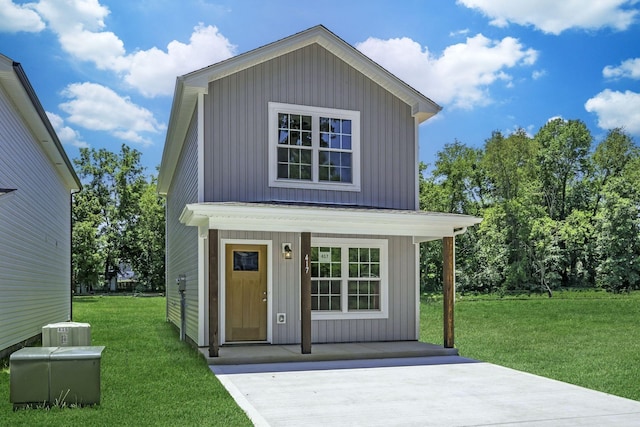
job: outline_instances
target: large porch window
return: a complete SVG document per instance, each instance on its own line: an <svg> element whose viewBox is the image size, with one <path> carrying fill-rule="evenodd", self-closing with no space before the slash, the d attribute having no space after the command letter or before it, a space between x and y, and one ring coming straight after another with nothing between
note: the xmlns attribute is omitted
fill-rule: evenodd
<svg viewBox="0 0 640 427"><path fill-rule="evenodd" d="M388 265L386 240L315 238L312 243L311 254L311 303L313 319L365 318L387 318L387 304L388 286L387 273Z"/></svg>

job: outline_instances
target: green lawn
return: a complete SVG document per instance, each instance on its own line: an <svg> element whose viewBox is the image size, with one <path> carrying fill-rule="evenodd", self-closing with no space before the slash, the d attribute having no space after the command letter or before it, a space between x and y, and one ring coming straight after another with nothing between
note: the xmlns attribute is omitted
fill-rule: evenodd
<svg viewBox="0 0 640 427"><path fill-rule="evenodd" d="M177 331L164 321L164 298L102 297L87 297L74 300L74 320L92 324L92 344L107 346L102 358L102 405L88 408L53 408L49 410L36 409L13 411L9 399L9 371L0 368L0 426L63 426L76 425L99 426L187 426L223 426L251 425L248 419L210 371L196 350L179 341ZM640 401L640 293L620 296L592 292L556 294L552 299L540 297L523 297L507 299L459 297L456 306L456 343L461 355L549 377ZM422 305L422 341L442 343L442 302L429 300Z"/></svg>
<svg viewBox="0 0 640 427"><path fill-rule="evenodd" d="M565 292L556 294L551 299L538 296L505 299L489 298L457 297L455 313L455 343L461 355L501 365L640 401L640 291L627 295L615 295L593 292ZM442 302L430 299L422 305L422 329L421 340L442 344Z"/></svg>
<svg viewBox="0 0 640 427"><path fill-rule="evenodd" d="M13 412L9 399L9 373L5 368L0 374L0 426L226 426L252 425L249 420L208 368L204 360L193 348L179 341L177 332L164 320L165 298L101 297L83 297L74 300L74 321L91 323L92 344L107 346L101 358L101 405L88 408L54 408L50 410L32 409Z"/></svg>

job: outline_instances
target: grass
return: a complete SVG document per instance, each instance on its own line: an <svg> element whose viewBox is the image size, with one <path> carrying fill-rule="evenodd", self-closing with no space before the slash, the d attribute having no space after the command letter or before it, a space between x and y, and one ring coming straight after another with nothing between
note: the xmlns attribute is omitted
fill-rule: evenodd
<svg viewBox="0 0 640 427"><path fill-rule="evenodd" d="M178 332L164 321L164 298L102 297L83 297L74 300L74 320L92 324L92 344L107 346L102 358L102 404L93 407L73 408L71 401L50 409L32 409L13 411L9 398L9 370L0 364L0 426L60 426L79 425L102 426L176 426L234 426L251 425L250 421L211 372L198 352L178 339ZM456 345L462 355L629 398L640 401L640 292L622 296L587 292L583 293L556 293L552 299L536 296L523 296L511 298L459 297L456 303ZM422 341L442 343L442 301L431 297L422 304Z"/></svg>
<svg viewBox="0 0 640 427"><path fill-rule="evenodd" d="M107 346L101 358L101 404L92 407L72 408L73 401L50 409L30 409L13 411L9 399L9 371L0 367L0 426L68 426L72 425L103 426L236 426L251 425L250 421L209 369L204 360L195 349L180 341L174 328L164 321L165 298L101 297L83 297L74 299L74 321L91 323L92 344Z"/></svg>
<svg viewBox="0 0 640 427"><path fill-rule="evenodd" d="M513 298L489 298L457 297L455 313L455 343L461 355L636 400L640 400L640 291L627 295L615 295L593 292L565 292L556 294L551 299L538 296L524 296ZM442 344L442 302L429 298L422 304L422 327L421 340Z"/></svg>

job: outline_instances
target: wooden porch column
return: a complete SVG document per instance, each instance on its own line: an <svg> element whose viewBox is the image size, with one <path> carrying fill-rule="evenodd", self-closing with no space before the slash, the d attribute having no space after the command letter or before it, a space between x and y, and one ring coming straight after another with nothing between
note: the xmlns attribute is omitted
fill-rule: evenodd
<svg viewBox="0 0 640 427"><path fill-rule="evenodd" d="M208 233L209 255L208 271L209 277L209 293L208 297L209 303L209 317L208 321L209 327L209 357L219 357L219 336L218 332L219 318L219 276L218 229L210 229Z"/></svg>
<svg viewBox="0 0 640 427"><path fill-rule="evenodd" d="M301 246L300 250L301 266L301 287L300 291L301 305L301 354L311 354L311 272L310 268L311 258L311 235L308 231L301 233Z"/></svg>
<svg viewBox="0 0 640 427"><path fill-rule="evenodd" d="M444 335L444 348L454 348L454 310L455 288L455 237L443 237L443 313Z"/></svg>

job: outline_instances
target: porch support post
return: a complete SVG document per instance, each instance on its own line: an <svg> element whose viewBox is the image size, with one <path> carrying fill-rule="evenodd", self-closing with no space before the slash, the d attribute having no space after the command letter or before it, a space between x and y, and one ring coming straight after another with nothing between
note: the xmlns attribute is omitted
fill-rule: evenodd
<svg viewBox="0 0 640 427"><path fill-rule="evenodd" d="M455 278L454 274L455 268L455 237L443 237L443 306L444 348L454 348L454 311L455 289Z"/></svg>
<svg viewBox="0 0 640 427"><path fill-rule="evenodd" d="M209 262L208 266L209 278L209 293L208 297L209 303L209 315L208 319L209 325L209 357L219 357L219 336L218 332L219 318L219 276L218 229L210 229L208 233L209 255Z"/></svg>
<svg viewBox="0 0 640 427"><path fill-rule="evenodd" d="M311 234L308 232L301 232L301 246L300 250L301 266L301 287L300 291L301 305L301 354L311 354L311 272L310 267L311 259Z"/></svg>

